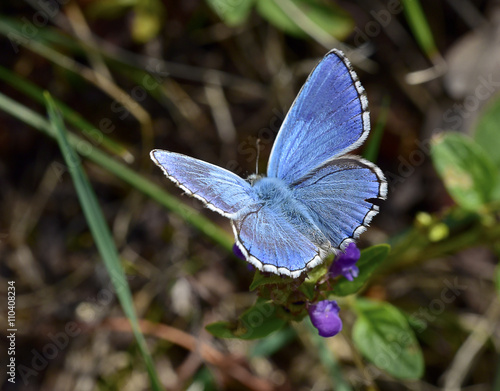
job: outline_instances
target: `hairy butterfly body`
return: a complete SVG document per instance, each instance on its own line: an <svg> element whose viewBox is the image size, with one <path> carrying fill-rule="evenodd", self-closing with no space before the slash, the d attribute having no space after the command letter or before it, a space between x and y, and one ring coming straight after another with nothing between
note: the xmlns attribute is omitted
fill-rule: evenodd
<svg viewBox="0 0 500 391"><path fill-rule="evenodd" d="M160 150L152 150L151 157L170 179L187 193L200 200L209 208L230 219L238 246L248 261L260 270L295 277L319 264L328 255L344 248L364 231L379 209L371 200L387 198L387 184L383 174L376 165L359 157L346 154L360 146L368 135L370 129L368 105L364 90L346 57L339 50L331 50L312 72L296 98L281 127L271 153L266 177L252 175L247 181L220 167L181 154Z"/></svg>

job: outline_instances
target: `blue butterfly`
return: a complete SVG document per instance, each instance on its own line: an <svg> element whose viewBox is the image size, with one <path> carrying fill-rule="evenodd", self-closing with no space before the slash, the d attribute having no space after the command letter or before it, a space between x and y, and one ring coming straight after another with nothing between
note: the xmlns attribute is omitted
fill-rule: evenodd
<svg viewBox="0 0 500 391"><path fill-rule="evenodd" d="M368 136L370 128L368 105L366 94L348 60L342 52L334 49L327 54L311 73L298 95L283 123L274 144L268 165L267 177L254 174L245 180L223 168L181 154L160 150L153 150L150 157L164 172L166 176L187 193L200 200L209 208L230 219L237 245L248 261L262 271L296 277L319 264L329 255L343 249L362 234L379 209L372 199L386 199L387 183L381 170L374 164L359 157L345 154L360 146Z"/></svg>

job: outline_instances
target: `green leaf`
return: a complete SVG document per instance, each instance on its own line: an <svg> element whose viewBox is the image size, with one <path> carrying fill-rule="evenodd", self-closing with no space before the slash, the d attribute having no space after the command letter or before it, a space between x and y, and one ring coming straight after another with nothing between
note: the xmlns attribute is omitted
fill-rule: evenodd
<svg viewBox="0 0 500 391"><path fill-rule="evenodd" d="M249 353L250 357L269 357L282 349L297 338L297 334L294 328L290 327L284 327L279 330L265 338L257 342L251 349Z"/></svg>
<svg viewBox="0 0 500 391"><path fill-rule="evenodd" d="M477 211L485 204L491 201L494 188L497 186L498 176L494 164L481 147L470 138L457 133L450 132L440 135L432 140L431 153L434 165L445 185L448 191L457 204L466 209Z"/></svg>
<svg viewBox="0 0 500 391"><path fill-rule="evenodd" d="M229 26L237 26L242 24L247 18L250 13L251 9L255 2L255 0L241 0L237 1L231 0L206 0L208 4L218 15L225 24Z"/></svg>
<svg viewBox="0 0 500 391"><path fill-rule="evenodd" d="M294 279L290 277L267 273L263 273L258 270L257 269L254 275L254 278L250 286L249 290L252 291L259 287L259 286L273 284L281 284L288 285L292 283Z"/></svg>
<svg viewBox="0 0 500 391"><path fill-rule="evenodd" d="M496 168L497 176L500 176L500 138L498 133L498 129L500 121L500 95L496 95L492 100L481 113L478 120L474 137L475 141L479 144L492 161ZM497 185L493 191L493 198L496 200L500 200L500 181L497 181Z"/></svg>
<svg viewBox="0 0 500 391"><path fill-rule="evenodd" d="M119 255L91 185L81 165L81 160L72 147L68 140L63 122L50 95L45 93L50 123L57 136L57 140L67 166L71 175L82 209L97 247L105 265L124 312L129 320L135 337L146 364L153 390L161 390L162 388L158 379L152 359L148 351L145 339L140 329L131 294L123 268L121 264Z"/></svg>
<svg viewBox="0 0 500 391"><path fill-rule="evenodd" d="M413 331L410 327L404 315L395 307L388 303L371 301L364 299L357 299L354 306L358 316L353 328L353 341L364 357L381 369L399 379L418 379L422 377L424 370L424 361L422 353Z"/></svg>
<svg viewBox="0 0 500 391"><path fill-rule="evenodd" d="M364 285L373 273L387 257L391 248L389 244L379 244L368 248L361 251L361 255L359 260L356 265L359 269L359 275L352 281L347 280L345 277L341 277L334 287L332 291L336 296L346 296L358 292Z"/></svg>
<svg viewBox="0 0 500 391"><path fill-rule="evenodd" d="M257 9L260 14L272 24L276 27L291 35L301 38L307 37L304 27L305 24L312 25L316 28L325 32L335 38L342 39L348 36L352 31L354 27L353 21L349 14L341 8L330 2L324 2L317 0L258 0L257 5ZM298 12L291 12L294 10Z"/></svg>
<svg viewBox="0 0 500 391"><path fill-rule="evenodd" d="M317 294L317 290L316 283L311 281L305 281L304 283L300 285L299 290L304 294L307 299L311 301L314 300L314 299Z"/></svg>
<svg viewBox="0 0 500 391"><path fill-rule="evenodd" d="M233 338L249 340L262 338L283 327L287 321L277 316L276 312L277 308L269 301L258 299L256 304L244 312L236 322L217 322L206 326L206 329L213 335L220 338Z"/></svg>
<svg viewBox="0 0 500 391"><path fill-rule="evenodd" d="M481 113L478 120L474 137L475 141L479 144L494 163L500 172L500 139L498 129L499 131L500 117L500 94L491 101Z"/></svg>

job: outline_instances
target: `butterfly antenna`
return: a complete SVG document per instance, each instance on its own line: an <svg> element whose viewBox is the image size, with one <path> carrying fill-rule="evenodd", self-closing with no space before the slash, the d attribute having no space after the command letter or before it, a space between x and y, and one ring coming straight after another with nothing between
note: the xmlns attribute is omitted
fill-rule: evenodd
<svg viewBox="0 0 500 391"><path fill-rule="evenodd" d="M260 142L261 142L260 138L257 138L256 143L257 154L256 161L256 176L258 173L259 164L260 150Z"/></svg>

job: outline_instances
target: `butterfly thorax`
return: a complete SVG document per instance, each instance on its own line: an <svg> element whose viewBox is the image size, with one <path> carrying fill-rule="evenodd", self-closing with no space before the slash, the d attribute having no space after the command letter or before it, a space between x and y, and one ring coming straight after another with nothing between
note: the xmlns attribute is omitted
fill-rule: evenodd
<svg viewBox="0 0 500 391"><path fill-rule="evenodd" d="M328 250L331 246L329 241L317 226L309 210L301 201L297 199L291 187L281 179L272 177L262 177L253 182L253 187L262 206L268 208L274 213L282 217L296 228L299 232L303 234L319 247Z"/></svg>
<svg viewBox="0 0 500 391"><path fill-rule="evenodd" d="M278 178L257 176L252 179L251 183L259 199L265 202L278 203L287 202L290 197L292 197L292 193L290 187L282 180Z"/></svg>

